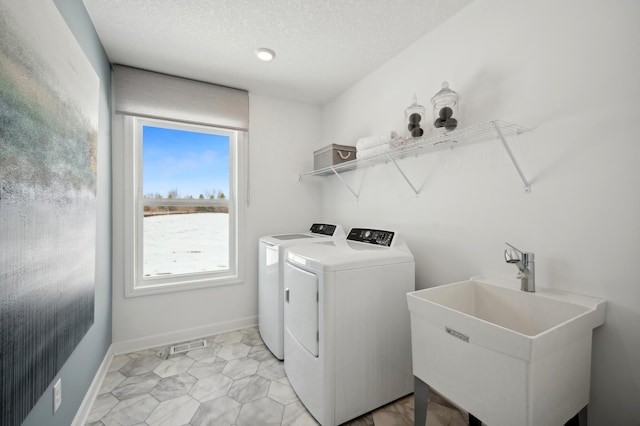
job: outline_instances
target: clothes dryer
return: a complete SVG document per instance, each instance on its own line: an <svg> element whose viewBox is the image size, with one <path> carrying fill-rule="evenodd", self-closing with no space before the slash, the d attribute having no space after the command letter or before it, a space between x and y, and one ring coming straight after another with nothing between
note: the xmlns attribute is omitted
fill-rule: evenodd
<svg viewBox="0 0 640 426"><path fill-rule="evenodd" d="M345 233L341 225L313 223L309 232L264 236L259 239L259 255L258 296L259 300L258 313L259 331L262 338L268 348L278 359L282 360L284 356L283 288L284 253L286 248L296 245L315 243L336 239L345 239Z"/></svg>
<svg viewBox="0 0 640 426"><path fill-rule="evenodd" d="M405 294L415 290L415 268L414 257L406 245L394 232L370 229L354 228L344 240L287 248L284 277L285 295L285 370L290 383L302 402L321 425L338 425L411 393L413 389L410 318Z"/></svg>

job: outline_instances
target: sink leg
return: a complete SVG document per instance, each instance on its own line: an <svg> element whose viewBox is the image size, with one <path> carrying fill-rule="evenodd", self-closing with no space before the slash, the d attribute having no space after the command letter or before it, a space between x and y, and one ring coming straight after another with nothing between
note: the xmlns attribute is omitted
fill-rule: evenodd
<svg viewBox="0 0 640 426"><path fill-rule="evenodd" d="M565 422L565 426L587 426L587 406L586 406L582 409L573 417L566 423Z"/></svg>
<svg viewBox="0 0 640 426"><path fill-rule="evenodd" d="M588 419L587 412L588 414L587 406L586 406L578 413L579 419L579 425L582 426L587 426L588 424Z"/></svg>
<svg viewBox="0 0 640 426"><path fill-rule="evenodd" d="M469 426L482 426L482 422L477 418L470 413L468 415Z"/></svg>
<svg viewBox="0 0 640 426"><path fill-rule="evenodd" d="M428 402L429 386L418 377L414 376L414 426L425 426L426 422L427 408Z"/></svg>

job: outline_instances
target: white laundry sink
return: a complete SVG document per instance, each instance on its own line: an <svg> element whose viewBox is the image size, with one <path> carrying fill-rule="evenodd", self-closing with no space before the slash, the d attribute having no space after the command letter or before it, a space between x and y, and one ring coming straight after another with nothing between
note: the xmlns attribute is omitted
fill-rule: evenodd
<svg viewBox="0 0 640 426"><path fill-rule="evenodd" d="M509 282L473 276L470 280L412 292L407 295L411 317L413 365L414 375L490 426L511 425L524 425L563 424L589 403L592 330L604 323L606 302L600 299L540 288L534 293L520 291L518 282Z"/></svg>

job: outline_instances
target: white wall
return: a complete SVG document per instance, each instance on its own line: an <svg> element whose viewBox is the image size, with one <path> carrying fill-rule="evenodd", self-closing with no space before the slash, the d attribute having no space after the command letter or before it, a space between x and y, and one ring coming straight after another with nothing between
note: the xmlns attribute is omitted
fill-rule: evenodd
<svg viewBox="0 0 640 426"><path fill-rule="evenodd" d="M323 215L346 226L367 226L395 229L405 237L417 260L417 288L424 288L465 279L474 274L510 276L517 288L516 269L503 261L504 241L536 254L537 285L600 297L608 301L606 324L594 332L591 398L589 413L591 425L637 425L640 382L640 280L637 269L640 246L640 143L635 125L640 121L640 2L632 0L542 1L478 0L323 108L323 137L315 149L328 143L353 144L360 137L391 130L403 131L404 112L414 93L425 107L445 79L462 96L461 127L498 118L536 128L508 141L532 185L531 194L525 194L517 174L497 140L399 161L408 176L422 190L417 198L391 164L343 174L346 181L361 191L358 202L335 177L326 178L323 185Z"/></svg>
<svg viewBox="0 0 640 426"><path fill-rule="evenodd" d="M244 260L245 268L245 281L241 284L142 297L124 298L123 254L122 133L115 119L113 160L114 172L114 224L113 339L116 352L142 346L179 341L184 338L193 337L215 330L223 330L257 323L257 290L258 238L263 235L306 230L320 210L321 198L298 183L298 173L313 166L312 147L319 141L320 125L320 108L251 94L250 99L250 143L250 191L244 226L245 246Z"/></svg>

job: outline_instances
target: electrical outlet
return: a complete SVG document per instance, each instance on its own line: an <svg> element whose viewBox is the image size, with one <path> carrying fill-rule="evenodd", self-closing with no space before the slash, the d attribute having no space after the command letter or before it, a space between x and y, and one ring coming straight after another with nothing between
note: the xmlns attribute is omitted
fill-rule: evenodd
<svg viewBox="0 0 640 426"><path fill-rule="evenodd" d="M61 404L62 398L61 379L60 377L54 385L53 390L53 405L54 413L57 411Z"/></svg>

